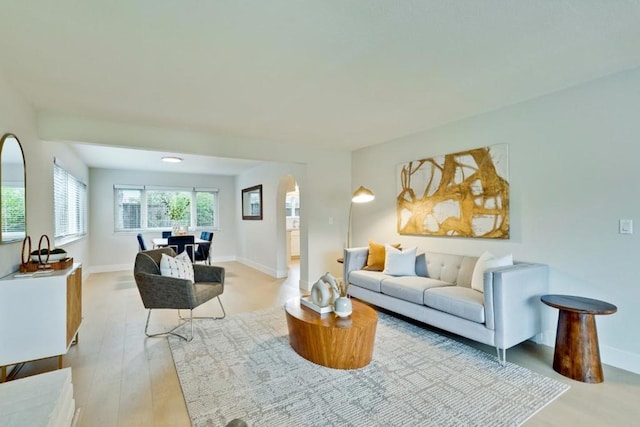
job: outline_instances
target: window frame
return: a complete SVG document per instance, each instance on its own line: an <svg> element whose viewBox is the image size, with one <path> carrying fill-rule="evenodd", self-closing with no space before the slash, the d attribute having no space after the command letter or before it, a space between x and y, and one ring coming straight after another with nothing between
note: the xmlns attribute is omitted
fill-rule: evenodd
<svg viewBox="0 0 640 427"><path fill-rule="evenodd" d="M157 186L141 185L125 185L117 184L113 186L114 190L113 210L114 218L114 233L155 232L165 230L172 226L148 227L148 201L147 192L153 191L167 192L186 193L190 193L189 229L194 231L206 229L216 231L220 231L219 210L220 189L216 188L182 187ZM140 227L134 228L129 228L121 227L120 224L124 224L124 218L121 218L120 205L118 192L127 191L140 191ZM213 194L213 225L197 225L197 197L198 193L209 193Z"/></svg>

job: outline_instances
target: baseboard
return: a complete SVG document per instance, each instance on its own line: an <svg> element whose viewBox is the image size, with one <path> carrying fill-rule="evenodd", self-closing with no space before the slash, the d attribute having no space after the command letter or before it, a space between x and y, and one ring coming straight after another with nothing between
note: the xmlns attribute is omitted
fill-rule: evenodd
<svg viewBox="0 0 640 427"><path fill-rule="evenodd" d="M125 270L133 271L133 263L131 264L124 264L102 265L93 266L85 267L83 264L83 276L94 273L112 272L119 271L127 271ZM235 256L222 256L220 257L214 257L210 260L212 264L217 263L237 261Z"/></svg>
<svg viewBox="0 0 640 427"><path fill-rule="evenodd" d="M640 374L640 355L605 345L600 345L601 360L605 364L638 374Z"/></svg>
<svg viewBox="0 0 640 427"><path fill-rule="evenodd" d="M211 258L211 262L212 264L217 263L228 262L232 262L237 260L236 256L213 256L215 257Z"/></svg>
<svg viewBox="0 0 640 427"><path fill-rule="evenodd" d="M84 267L83 264L83 273L85 270L88 274L108 272L123 271L127 270L133 272L133 263L129 264L104 265Z"/></svg>
<svg viewBox="0 0 640 427"><path fill-rule="evenodd" d="M300 290L308 292L310 292L313 285L312 283L301 280L299 282L299 286Z"/></svg>
<svg viewBox="0 0 640 427"><path fill-rule="evenodd" d="M608 365L634 373L640 374L640 354L625 351L600 343L600 354L602 363ZM536 336L541 338L539 343L552 348L555 348L555 332L551 331L546 331Z"/></svg>
<svg viewBox="0 0 640 427"><path fill-rule="evenodd" d="M247 266L262 272L268 275L273 277L277 277L277 271L274 269L255 262L245 258L237 258L237 260L236 261Z"/></svg>

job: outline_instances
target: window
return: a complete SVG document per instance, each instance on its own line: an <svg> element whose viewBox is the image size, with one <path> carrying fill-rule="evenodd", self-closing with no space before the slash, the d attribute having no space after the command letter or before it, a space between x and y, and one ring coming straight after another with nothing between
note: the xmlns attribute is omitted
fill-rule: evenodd
<svg viewBox="0 0 640 427"><path fill-rule="evenodd" d="M25 191L24 184L16 185L10 182L3 182L0 197L1 203L2 235L5 241L9 241L14 240L14 236L20 236L24 237L25 225Z"/></svg>
<svg viewBox="0 0 640 427"><path fill-rule="evenodd" d="M115 193L115 202L116 206L115 225L116 230L129 229L138 229L142 228L142 200L143 194L141 189L118 189Z"/></svg>
<svg viewBox="0 0 640 427"><path fill-rule="evenodd" d="M285 205L286 217L299 217L300 212L299 192L288 192L286 195Z"/></svg>
<svg viewBox="0 0 640 427"><path fill-rule="evenodd" d="M55 227L54 236L56 240L64 239L64 240L77 238L87 234L87 186L64 169L58 165L54 163L54 207Z"/></svg>
<svg viewBox="0 0 640 427"><path fill-rule="evenodd" d="M129 231L151 229L170 229L175 223L192 228L218 228L218 189L181 189L144 186L134 186L116 185L114 189L115 211L115 231Z"/></svg>

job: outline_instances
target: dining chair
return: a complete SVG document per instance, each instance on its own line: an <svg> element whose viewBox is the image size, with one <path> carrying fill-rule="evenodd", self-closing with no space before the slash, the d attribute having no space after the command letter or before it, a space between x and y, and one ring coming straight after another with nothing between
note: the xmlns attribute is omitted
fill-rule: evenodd
<svg viewBox="0 0 640 427"><path fill-rule="evenodd" d="M139 246L139 251L143 251L148 249L147 248L143 237L141 233L137 233L137 238Z"/></svg>
<svg viewBox="0 0 640 427"><path fill-rule="evenodd" d="M192 262L194 261L195 257L195 239L193 235L183 235L179 236L169 236L167 239L167 246L173 249L177 255L185 251L186 251L188 255Z"/></svg>
<svg viewBox="0 0 640 427"><path fill-rule="evenodd" d="M212 240L214 233L212 232L202 231L200 239L208 241L207 243L199 243L196 250L195 255L195 261L201 261L205 262L210 265L211 264L210 259L211 254Z"/></svg>

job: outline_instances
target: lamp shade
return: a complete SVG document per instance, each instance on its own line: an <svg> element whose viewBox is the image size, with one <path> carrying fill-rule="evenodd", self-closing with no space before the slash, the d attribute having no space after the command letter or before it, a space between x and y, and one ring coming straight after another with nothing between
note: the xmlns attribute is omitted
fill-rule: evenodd
<svg viewBox="0 0 640 427"><path fill-rule="evenodd" d="M375 196L372 191L362 186L360 186L353 194L352 198L352 202L355 203L366 203L371 201L375 199Z"/></svg>
<svg viewBox="0 0 640 427"><path fill-rule="evenodd" d="M348 224L347 230L346 245L347 249L351 247L351 237L350 239L351 229L352 209L353 203L366 203L372 201L375 197L372 191L368 189L361 185L353 194L352 198L352 202L350 204Z"/></svg>

